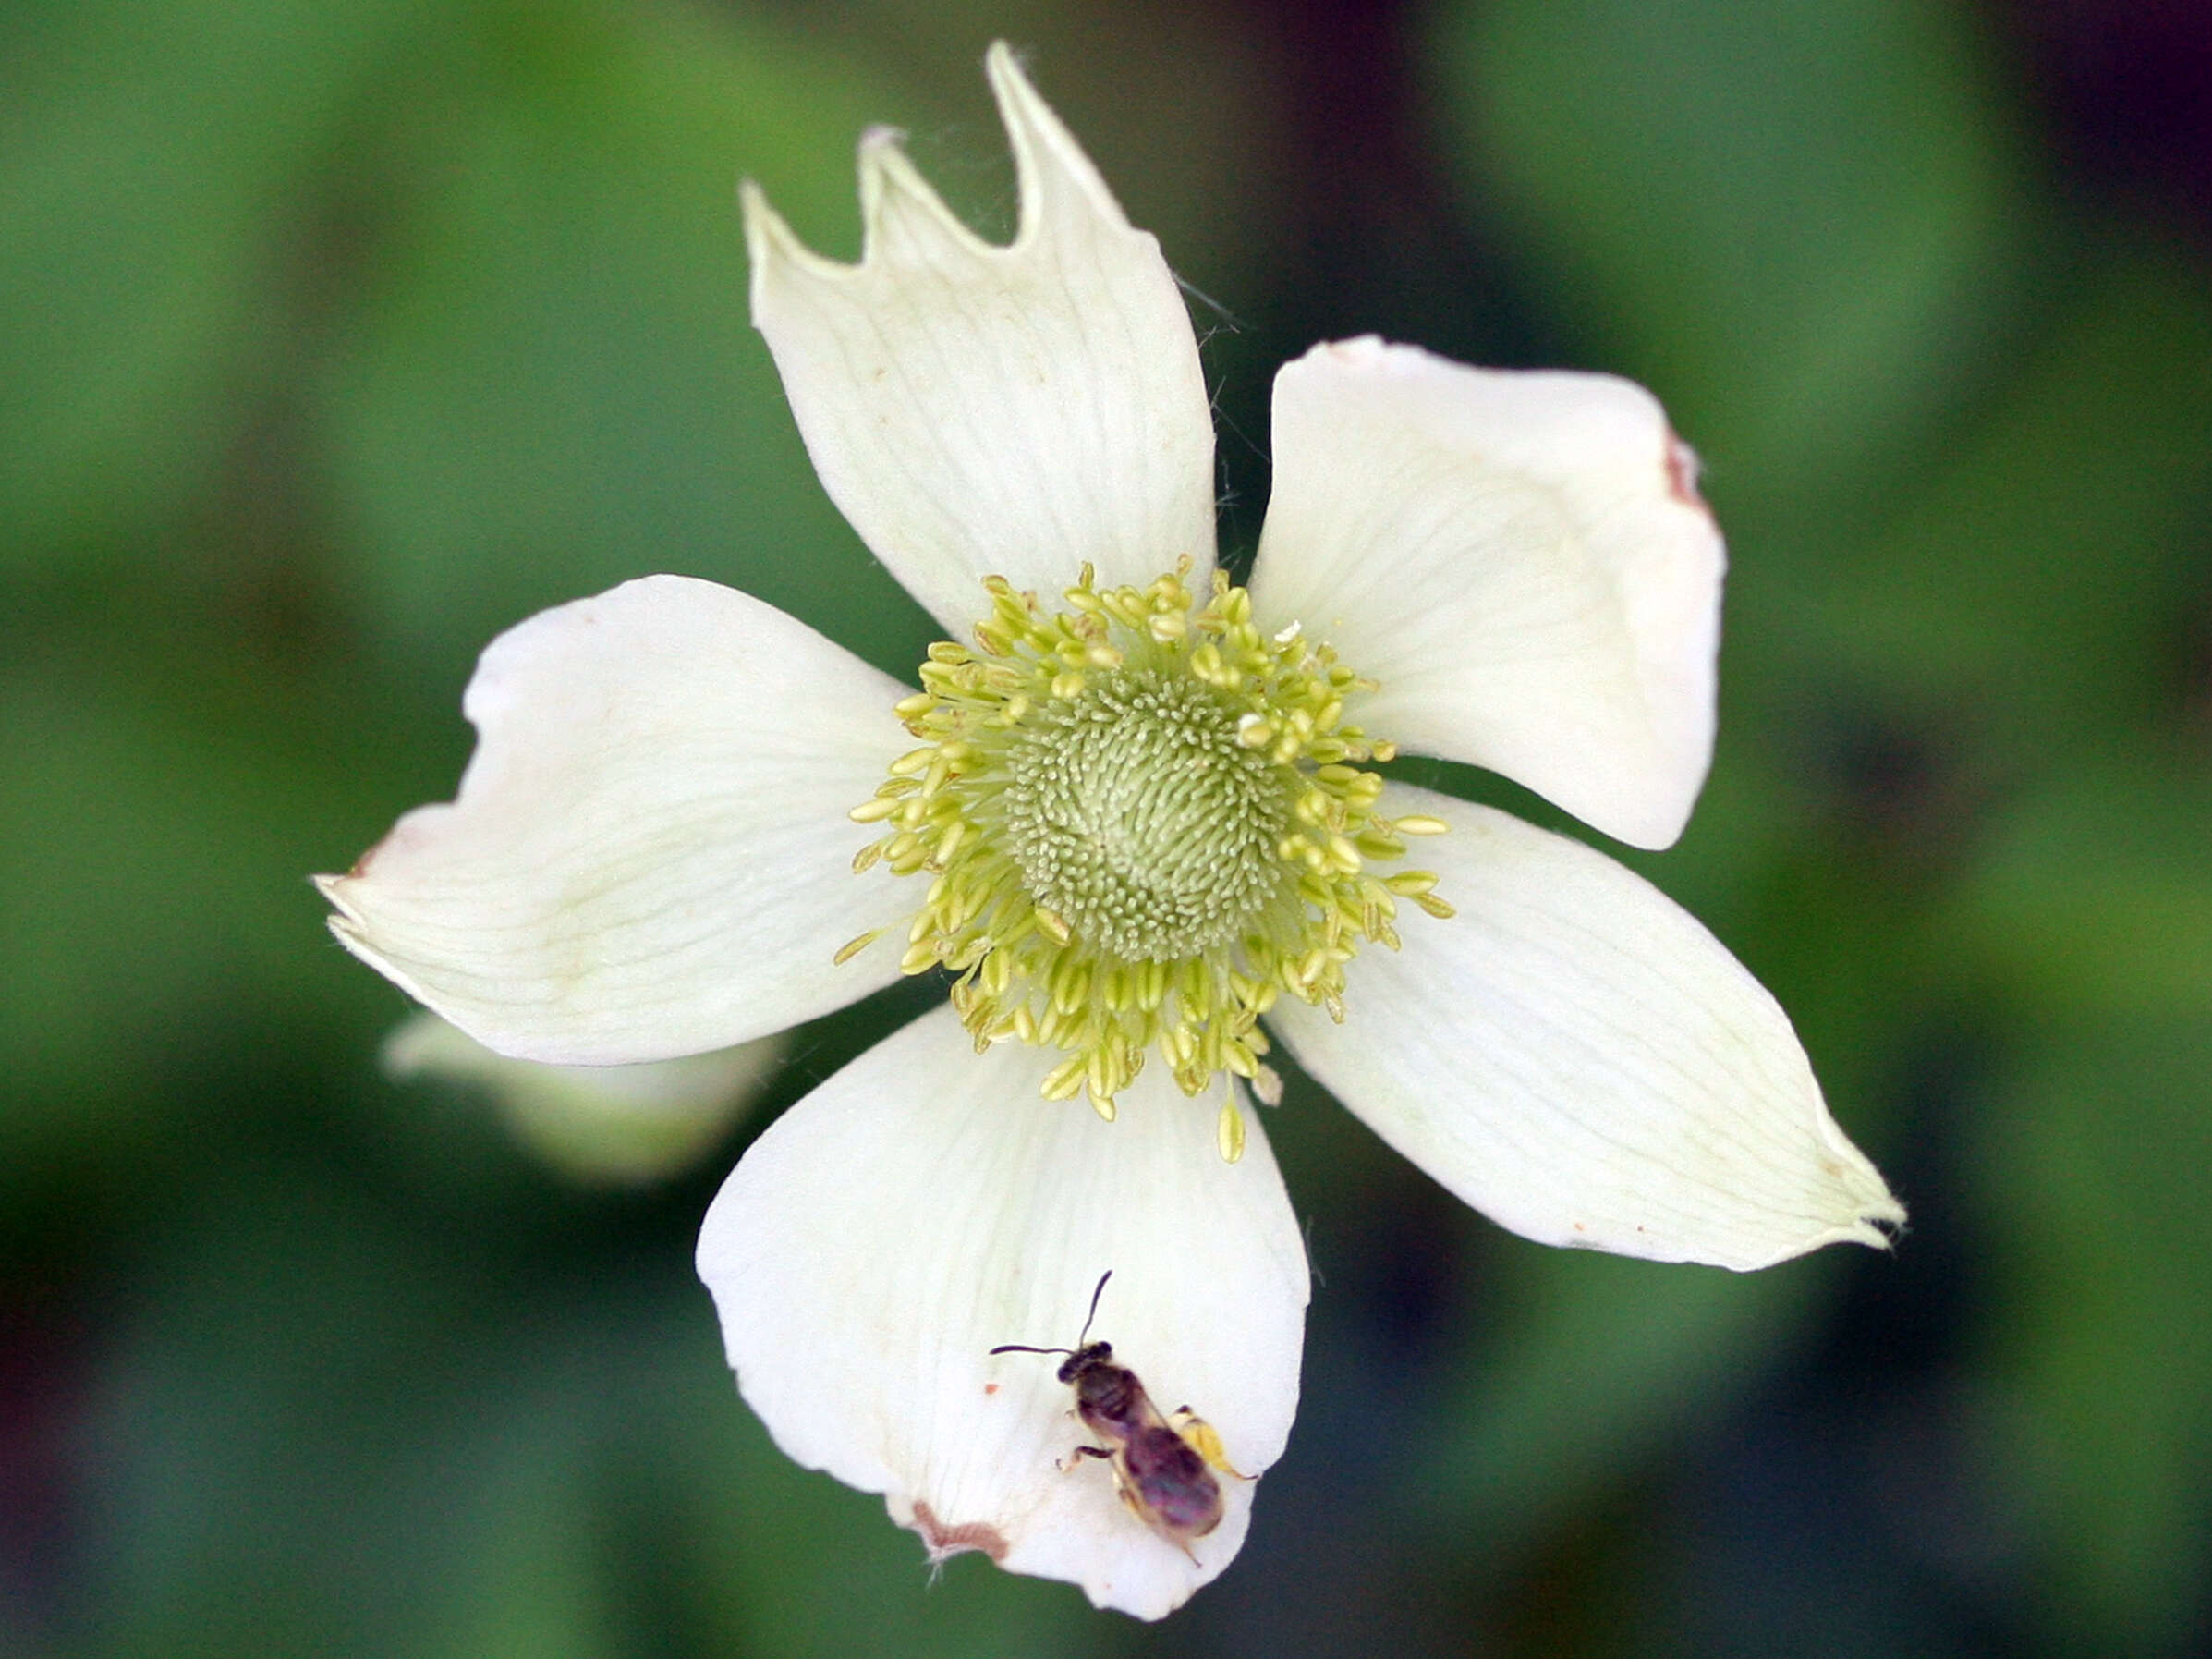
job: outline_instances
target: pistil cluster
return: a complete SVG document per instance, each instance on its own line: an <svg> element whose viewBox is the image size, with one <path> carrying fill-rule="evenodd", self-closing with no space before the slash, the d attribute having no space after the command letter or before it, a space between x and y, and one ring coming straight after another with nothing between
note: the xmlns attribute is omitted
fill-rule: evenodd
<svg viewBox="0 0 2212 1659"><path fill-rule="evenodd" d="M1010 1038L1065 1052L1042 1086L1047 1099L1086 1093L1104 1117L1154 1049L1187 1095L1227 1075L1261 1080L1268 1040L1257 1021L1285 993L1343 1016L1343 967L1367 940L1395 947L1398 898L1449 917L1430 872L1372 872L1369 865L1404 857L1406 837L1442 832L1440 820L1377 814L1383 779L1362 767L1395 752L1344 719L1347 700L1374 688L1294 627L1268 637L1252 624L1249 595L1217 569L1202 604L1190 592L1187 562L1145 587L1098 588L1088 566L1054 612L999 577L985 581L992 604L969 644L938 643L921 667L922 690L895 710L920 743L851 817L886 829L854 862L932 878L908 934L904 971L951 970L953 1002L979 1049ZM1221 1112L1221 1150L1234 1158L1244 1140L1232 1092ZM841 960L875 940L872 933L847 945Z"/></svg>

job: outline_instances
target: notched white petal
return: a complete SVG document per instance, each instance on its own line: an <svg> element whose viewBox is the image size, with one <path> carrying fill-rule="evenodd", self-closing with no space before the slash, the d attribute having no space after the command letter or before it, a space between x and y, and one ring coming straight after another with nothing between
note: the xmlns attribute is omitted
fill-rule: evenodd
<svg viewBox="0 0 2212 1659"><path fill-rule="evenodd" d="M895 958L883 951L835 965L839 945L893 919L881 886L856 879L849 861L870 835L846 819L910 741L890 709L908 690L772 605L706 581L655 576L542 614L501 635L484 653L463 705L480 738L455 801L411 811L346 875L318 877L339 941L409 993L492 1050L524 1059L589 1066L653 1061L731 1046L840 1006L898 976Z"/></svg>
<svg viewBox="0 0 2212 1659"><path fill-rule="evenodd" d="M1505 1226L1543 1242L1751 1270L1838 1241L1882 1246L1905 1214L1874 1168L1831 1119L1791 1023L1770 994L1693 918L1633 872L1592 849L1492 810L1394 785L1383 810L1434 814L1451 828L1418 849L1457 915L1404 918L1402 951L1365 951L1347 970L1343 1023L1285 998L1270 1020L1301 1063L1387 1141L1451 1190Z"/></svg>
<svg viewBox="0 0 2212 1659"><path fill-rule="evenodd" d="M864 133L859 145L859 187L864 235L863 265L872 262L923 267L988 256L991 248L956 219L902 150L904 134L893 128L875 127ZM838 273L847 268L830 262L828 269Z"/></svg>
<svg viewBox="0 0 2212 1659"><path fill-rule="evenodd" d="M1710 762L1723 542L1695 488L1694 458L1647 391L1610 375L1476 369L1369 337L1318 347L1278 374L1273 410L1275 480L1252 586L1256 610L1270 627L1298 619L1382 687L1360 710L1362 723L1408 750L1489 766L1535 789L1608 834L1640 847L1664 847L1678 837Z"/></svg>
<svg viewBox="0 0 2212 1659"><path fill-rule="evenodd" d="M754 321L769 342L807 445L826 488L869 546L957 639L989 608L978 579L992 573L1048 594L1066 586L1088 560L1105 584L1147 582L1187 554L1202 572L1213 560L1211 419L1187 312L1153 238L1131 227L1090 163L1000 43L986 62L1017 166L1021 221L1013 243L995 248L959 224L905 156L893 129L871 128L859 146L864 256L851 267L808 251L749 182L744 189Z"/></svg>
<svg viewBox="0 0 2212 1659"><path fill-rule="evenodd" d="M1156 1066L1123 1094L1112 1125L1080 1101L1044 1103L1037 1089L1054 1055L1009 1042L978 1056L949 1007L926 1016L839 1072L762 1135L735 1170L706 1219L698 1253L742 1391L788 1456L884 1496L891 1517L918 1532L933 1558L980 1550L1007 1569L1080 1583L1094 1604L1150 1618L1165 1615L1223 1568L1240 1547L1260 1482L1222 1475L1223 1519L1185 1554L1124 1507L1106 1462L1075 1454L1088 1440L1054 1355L989 1352L999 1345L1072 1346L1100 1274L1112 1270L1090 1336L1108 1340L1165 1413L1187 1404L1217 1430L1235 1468L1258 1477L1281 1456L1294 1410L1307 1280L1302 1241L1261 1128L1253 1123L1242 1160L1227 1165L1215 1148L1216 1100L1186 1100Z"/></svg>

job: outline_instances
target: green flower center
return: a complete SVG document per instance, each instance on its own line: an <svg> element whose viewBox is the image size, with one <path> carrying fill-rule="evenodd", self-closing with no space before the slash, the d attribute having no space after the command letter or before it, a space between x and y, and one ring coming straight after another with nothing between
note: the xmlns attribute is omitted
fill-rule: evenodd
<svg viewBox="0 0 2212 1659"><path fill-rule="evenodd" d="M1366 941L1395 948L1398 897L1448 918L1430 872L1375 874L1369 866L1404 856L1404 836L1441 833L1440 820L1378 815L1382 778L1361 766L1395 751L1344 720L1345 701L1375 688L1293 627L1269 638L1252 625L1249 595L1216 571L1202 606L1185 586L1189 564L1143 588L1098 589L1088 566L1058 613L997 577L985 580L994 606L968 645L938 643L920 670L924 689L896 710L923 745L893 762L888 781L852 817L887 829L854 863L932 877L909 930L904 970L950 970L953 1001L979 1047L1012 1039L1064 1052L1042 1086L1047 1099L1086 1092L1103 1116L1153 1051L1192 1096L1228 1074L1265 1085L1263 1014L1284 993L1343 1015L1343 967ZM1219 1127L1223 1156L1240 1154L1244 1130L1230 1092ZM872 933L845 946L842 961L874 941Z"/></svg>
<svg viewBox="0 0 2212 1659"><path fill-rule="evenodd" d="M1005 751L1007 784L1000 801L1006 847L1032 896L1102 952L1129 961L1171 962L1234 944L1251 921L1283 897L1288 872L1274 851L1290 814L1289 776L1236 738L1239 711L1224 694L1185 677L1126 669L1096 677L1077 698L1038 709Z"/></svg>

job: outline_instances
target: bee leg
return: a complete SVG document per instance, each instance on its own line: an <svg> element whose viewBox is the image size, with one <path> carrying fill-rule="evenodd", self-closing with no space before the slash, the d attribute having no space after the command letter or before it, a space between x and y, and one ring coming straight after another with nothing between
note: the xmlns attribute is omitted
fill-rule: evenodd
<svg viewBox="0 0 2212 1659"><path fill-rule="evenodd" d="M1063 1472L1071 1472L1077 1465L1077 1460L1083 1458L1112 1459L1114 1454L1107 1448L1085 1445L1076 1446L1066 1460L1055 1464Z"/></svg>
<svg viewBox="0 0 2212 1659"><path fill-rule="evenodd" d="M1120 1462L1116 1461L1112 1464L1117 1494L1129 1512L1138 1519L1156 1529L1154 1518L1148 1509L1139 1492Z"/></svg>
<svg viewBox="0 0 2212 1659"><path fill-rule="evenodd" d="M1211 1467L1241 1480L1254 1479L1234 1468L1227 1459L1224 1448L1217 1432L1186 1405L1178 1409L1170 1419L1170 1427Z"/></svg>

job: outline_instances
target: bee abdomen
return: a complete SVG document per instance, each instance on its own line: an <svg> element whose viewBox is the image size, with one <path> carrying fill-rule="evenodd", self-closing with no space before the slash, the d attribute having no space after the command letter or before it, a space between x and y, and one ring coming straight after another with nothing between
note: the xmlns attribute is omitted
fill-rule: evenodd
<svg viewBox="0 0 2212 1659"><path fill-rule="evenodd" d="M1172 1430L1150 1427L1133 1438L1125 1453L1128 1473L1155 1524L1174 1535L1196 1538L1209 1532L1222 1517L1221 1487L1200 1455Z"/></svg>

